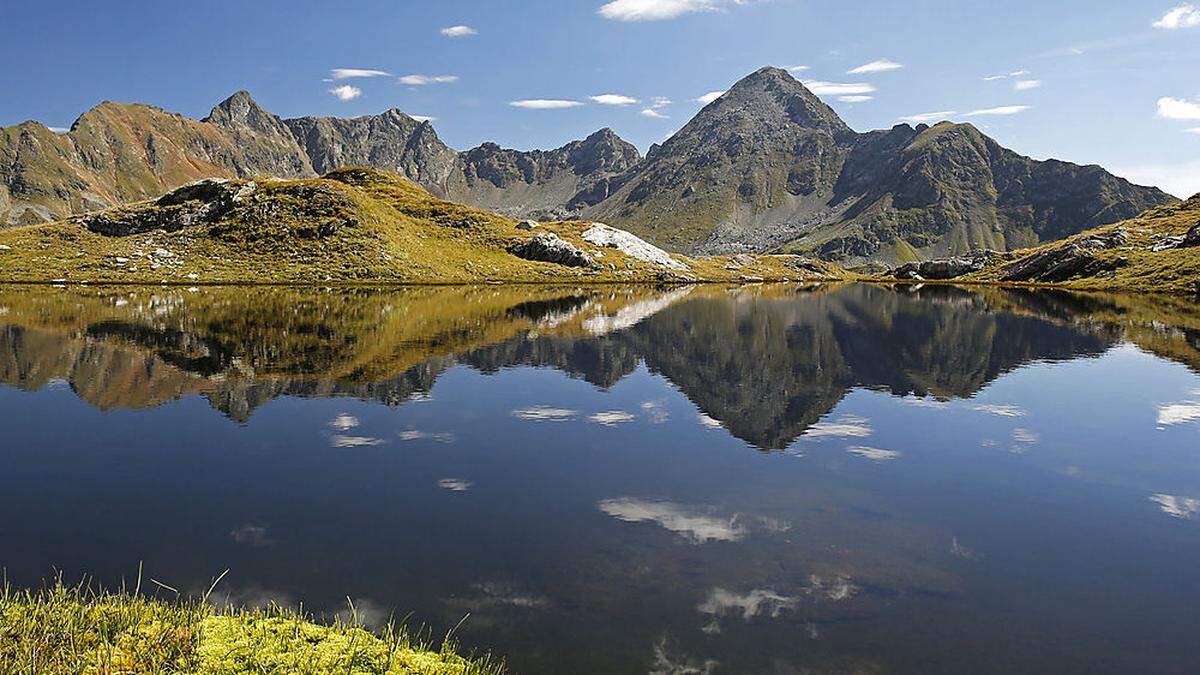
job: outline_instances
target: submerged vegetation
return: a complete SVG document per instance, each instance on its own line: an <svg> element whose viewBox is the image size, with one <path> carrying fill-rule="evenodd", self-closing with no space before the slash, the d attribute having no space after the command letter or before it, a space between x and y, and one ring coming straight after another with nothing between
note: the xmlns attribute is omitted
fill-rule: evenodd
<svg viewBox="0 0 1200 675"><path fill-rule="evenodd" d="M375 633L359 625L353 610L348 620L338 619L327 625L316 623L301 613L272 606L265 609L218 608L206 602L206 598L163 600L135 593L95 593L85 586L68 587L59 581L39 591L15 591L5 586L0 597L0 673L128 673L161 672L240 673L244 672L421 674L426 675L498 675L506 671L503 664L488 657L468 658L456 654L454 642L446 638L438 648L394 623Z"/></svg>

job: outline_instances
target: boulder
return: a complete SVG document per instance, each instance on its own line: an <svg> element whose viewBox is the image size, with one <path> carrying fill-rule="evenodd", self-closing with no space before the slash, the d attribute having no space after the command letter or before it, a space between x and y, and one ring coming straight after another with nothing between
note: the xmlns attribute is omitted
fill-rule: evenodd
<svg viewBox="0 0 1200 675"><path fill-rule="evenodd" d="M980 270L999 259L1002 255L994 251L987 250L961 256L908 263L888 271L889 276L899 279L919 281L930 280L944 280L956 278Z"/></svg>
<svg viewBox="0 0 1200 675"><path fill-rule="evenodd" d="M582 235L582 239L598 246L615 249L631 257L644 262L669 269L684 271L691 270L688 266L674 259L665 251L626 231L611 227L602 223L593 223Z"/></svg>
<svg viewBox="0 0 1200 675"><path fill-rule="evenodd" d="M515 244L508 249L510 253L526 260L554 263L572 267L595 268L597 264L593 257L586 252L555 234L550 232L542 232L535 235L529 240Z"/></svg>
<svg viewBox="0 0 1200 675"><path fill-rule="evenodd" d="M1121 246L1127 241L1127 234L1121 227L1111 230L1073 239L1040 251L1014 262L1005 269L1001 281L1059 282L1082 276L1093 276L1102 272L1110 272L1129 262L1125 258L1107 259L1099 258L1094 254Z"/></svg>
<svg viewBox="0 0 1200 675"><path fill-rule="evenodd" d="M526 231L530 231L535 229L539 227L539 223L535 221L531 220L524 220L517 223L516 227L520 230Z"/></svg>

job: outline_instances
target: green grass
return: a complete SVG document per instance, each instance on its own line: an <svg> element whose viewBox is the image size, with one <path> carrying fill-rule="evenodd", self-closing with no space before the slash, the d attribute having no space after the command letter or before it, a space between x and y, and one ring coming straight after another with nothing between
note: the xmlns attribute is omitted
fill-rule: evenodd
<svg viewBox="0 0 1200 675"><path fill-rule="evenodd" d="M457 675L498 675L507 671L502 663L489 657L469 658L457 655L455 643L448 637L435 646L393 623L376 632L360 626L353 611L350 619L320 625L300 612L273 606L265 609L217 608L202 598L167 600L149 597L139 591L116 593L95 592L85 585L67 587L60 579L38 591L14 591L6 586L0 594L0 673L319 673Z"/></svg>

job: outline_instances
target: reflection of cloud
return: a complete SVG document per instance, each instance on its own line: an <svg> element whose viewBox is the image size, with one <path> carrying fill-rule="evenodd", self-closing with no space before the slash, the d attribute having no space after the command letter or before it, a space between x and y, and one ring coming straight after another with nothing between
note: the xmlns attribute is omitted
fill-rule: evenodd
<svg viewBox="0 0 1200 675"><path fill-rule="evenodd" d="M653 646L653 663L648 675L710 675L716 671L720 662L710 659L701 661L687 655L676 653L670 646L665 635Z"/></svg>
<svg viewBox="0 0 1200 675"><path fill-rule="evenodd" d="M470 489L474 484L470 481L456 478L444 478L437 481L439 487L455 492L464 492Z"/></svg>
<svg viewBox="0 0 1200 675"><path fill-rule="evenodd" d="M358 426L360 422L357 418L346 413L339 413L334 419L329 422L328 426L338 431L345 432Z"/></svg>
<svg viewBox="0 0 1200 675"><path fill-rule="evenodd" d="M1040 436L1038 433L1032 430L1024 428L1015 428L1012 434L1012 437L1015 442L1029 444L1033 444L1039 442Z"/></svg>
<svg viewBox="0 0 1200 675"><path fill-rule="evenodd" d="M612 426L633 421L636 417L628 412L617 410L596 413L588 417L589 421L606 426Z"/></svg>
<svg viewBox="0 0 1200 675"><path fill-rule="evenodd" d="M919 397L911 395L900 398L900 401L909 405L920 407L940 409L947 407L947 402L930 397Z"/></svg>
<svg viewBox="0 0 1200 675"><path fill-rule="evenodd" d="M807 591L812 594L819 595L831 600L838 601L845 600L853 596L858 590L849 577L841 575L830 578L824 578L813 574L809 579L810 585Z"/></svg>
<svg viewBox="0 0 1200 675"><path fill-rule="evenodd" d="M230 535L236 543L256 547L260 547L272 545L276 542L268 537L267 530L264 526L248 523L231 531Z"/></svg>
<svg viewBox="0 0 1200 675"><path fill-rule="evenodd" d="M492 581L477 583L472 586L473 594L465 596L452 598L445 601L450 604L461 605L474 609L493 607L536 608L545 606L549 604L548 598L517 589L510 584Z"/></svg>
<svg viewBox="0 0 1200 675"><path fill-rule="evenodd" d="M335 435L330 438L331 445L336 448L346 448L359 447L383 445L386 441L382 439L369 437L340 435Z"/></svg>
<svg viewBox="0 0 1200 675"><path fill-rule="evenodd" d="M1200 402L1194 401L1183 401L1164 405L1158 407L1157 425L1164 426L1189 423L1200 419Z"/></svg>
<svg viewBox="0 0 1200 675"><path fill-rule="evenodd" d="M347 598L347 607L335 613L335 617L340 621L346 624L361 626L375 630L383 629L394 619L393 612L378 602L365 598L351 600Z"/></svg>
<svg viewBox="0 0 1200 675"><path fill-rule="evenodd" d="M249 586L238 589L223 590L219 589L215 592L208 595L208 603L219 608L227 607L253 609L264 609L269 607L292 608L298 607L298 603L294 597L287 593L258 586Z"/></svg>
<svg viewBox="0 0 1200 675"><path fill-rule="evenodd" d="M1163 512L1174 517L1179 518L1190 519L1198 513L1200 513L1200 499L1190 498L1176 495L1158 494L1154 494L1148 498L1158 504Z"/></svg>
<svg viewBox="0 0 1200 675"><path fill-rule="evenodd" d="M453 433L447 432L428 432L412 429L408 429L397 433L398 437L403 441L411 441L427 439L442 443L451 443L455 441L455 437Z"/></svg>
<svg viewBox="0 0 1200 675"><path fill-rule="evenodd" d="M531 421L546 421L555 422L566 421L574 418L579 414L578 411L568 409L556 408L540 405L536 405L525 409L521 409L512 411L512 415L521 419Z"/></svg>
<svg viewBox="0 0 1200 675"><path fill-rule="evenodd" d="M641 404L641 407L648 419L653 424L661 424L669 421L669 414L660 401L646 401Z"/></svg>
<svg viewBox="0 0 1200 675"><path fill-rule="evenodd" d="M900 457L901 453L897 451L874 448L866 446L849 446L846 451L874 461L886 461L895 459Z"/></svg>
<svg viewBox="0 0 1200 675"><path fill-rule="evenodd" d="M971 549L961 544L957 538L958 537L952 537L950 551L953 556L968 560L976 560L978 557L976 553Z"/></svg>
<svg viewBox="0 0 1200 675"><path fill-rule="evenodd" d="M701 425L713 429L720 429L724 427L721 422L704 413L698 413L698 420Z"/></svg>
<svg viewBox="0 0 1200 675"><path fill-rule="evenodd" d="M698 513L684 506L672 502L643 500L630 497L601 500L596 506L604 513L627 523L653 522L698 544L710 541L736 541L744 538L747 532L736 516L723 518Z"/></svg>
<svg viewBox="0 0 1200 675"><path fill-rule="evenodd" d="M1011 405L991 404L977 404L969 407L973 410L1004 417L1021 417L1027 415L1026 411L1016 406Z"/></svg>
<svg viewBox="0 0 1200 675"><path fill-rule="evenodd" d="M712 616L712 621L701 629L708 634L720 632L719 618L727 615L740 616L743 621L749 621L758 616L777 618L782 611L795 608L799 601L799 597L785 596L769 589L756 589L744 594L738 594L722 588L715 588L709 594L705 601L698 606L698 611Z"/></svg>
<svg viewBox="0 0 1200 675"><path fill-rule="evenodd" d="M851 415L844 415L835 422L819 422L814 424L802 433L803 437L815 439L822 438L856 438L867 437L872 434L872 430L867 419Z"/></svg>

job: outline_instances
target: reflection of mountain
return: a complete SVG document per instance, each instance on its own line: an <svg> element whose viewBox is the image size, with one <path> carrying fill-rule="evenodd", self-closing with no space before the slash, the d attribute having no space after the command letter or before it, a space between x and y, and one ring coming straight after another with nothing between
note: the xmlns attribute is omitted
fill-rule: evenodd
<svg viewBox="0 0 1200 675"><path fill-rule="evenodd" d="M243 421L272 398L350 396L395 406L430 390L439 375L456 362L487 372L520 365L552 367L601 387L611 387L642 364L670 381L734 435L761 448L784 448L830 410L855 386L944 398L969 396L1005 372L1030 361L1095 355L1126 338L1156 353L1197 367L1200 363L1200 313L1182 303L1151 305L1145 299L989 289L977 291L935 286L908 292L862 285L833 288L761 287L756 289L680 288L446 288L393 291L207 290L202 292L24 289L0 290L0 381L31 391L64 379L80 397L101 408L153 406L186 395L202 395L228 416Z"/></svg>

